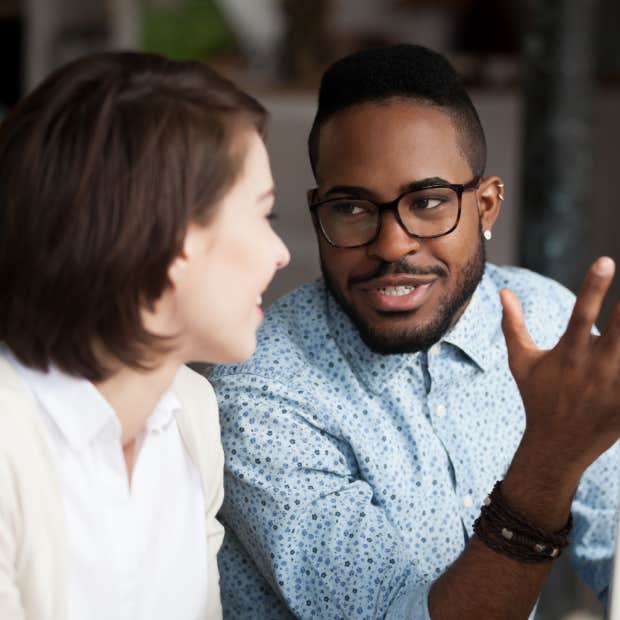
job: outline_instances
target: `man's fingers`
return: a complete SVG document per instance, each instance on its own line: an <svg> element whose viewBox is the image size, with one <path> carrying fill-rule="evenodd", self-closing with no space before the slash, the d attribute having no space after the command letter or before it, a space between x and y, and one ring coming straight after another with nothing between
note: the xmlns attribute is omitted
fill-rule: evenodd
<svg viewBox="0 0 620 620"><path fill-rule="evenodd" d="M590 342L591 331L599 314L603 300L613 278L615 267L613 260L607 257L600 257L593 264L587 272L580 290L566 331L562 339L568 347L572 349L573 353L577 353Z"/></svg>
<svg viewBox="0 0 620 620"><path fill-rule="evenodd" d="M503 310L502 327L506 341L510 366L513 373L519 375L526 370L526 362L531 356L531 352L537 350L537 346L532 339L527 329L523 312L520 302L515 294L511 291L507 289L503 289L500 294Z"/></svg>
<svg viewBox="0 0 620 620"><path fill-rule="evenodd" d="M616 376L620 376L620 300L615 305L610 315L608 323L604 332L599 340L602 350L600 354L604 356L604 362L607 369Z"/></svg>

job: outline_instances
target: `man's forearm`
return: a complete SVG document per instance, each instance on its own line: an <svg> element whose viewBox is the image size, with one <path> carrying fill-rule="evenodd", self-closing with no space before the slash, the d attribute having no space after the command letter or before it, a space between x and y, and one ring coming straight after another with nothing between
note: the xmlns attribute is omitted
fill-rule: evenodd
<svg viewBox="0 0 620 620"><path fill-rule="evenodd" d="M550 571L550 563L538 564L526 564L495 552L474 536L458 559L432 587L429 596L429 609L432 620L453 620L482 619L523 620L528 618Z"/></svg>
<svg viewBox="0 0 620 620"><path fill-rule="evenodd" d="M527 619L540 593L551 568L551 562L537 563L528 563L513 559L489 548L478 537L474 536L458 559L432 586L429 597L429 608L433 620L446 620L476 618ZM538 454L524 446L517 454L502 484L502 495L511 508L542 529L552 533L560 530L568 520L571 504L578 482L578 476L572 471L554 471L555 464L548 455Z"/></svg>

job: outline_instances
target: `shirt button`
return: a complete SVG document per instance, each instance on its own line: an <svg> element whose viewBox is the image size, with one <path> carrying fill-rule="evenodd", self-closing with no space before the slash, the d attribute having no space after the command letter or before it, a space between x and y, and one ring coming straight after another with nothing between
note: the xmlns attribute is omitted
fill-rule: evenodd
<svg viewBox="0 0 620 620"><path fill-rule="evenodd" d="M442 404L438 404L435 411L437 416L437 417L441 418L445 416L446 412L446 407Z"/></svg>
<svg viewBox="0 0 620 620"><path fill-rule="evenodd" d="M431 357L434 357L439 353L440 349L440 343L435 343L429 350Z"/></svg>
<svg viewBox="0 0 620 620"><path fill-rule="evenodd" d="M472 508L473 504L473 500L470 494L463 496L463 504L465 508Z"/></svg>

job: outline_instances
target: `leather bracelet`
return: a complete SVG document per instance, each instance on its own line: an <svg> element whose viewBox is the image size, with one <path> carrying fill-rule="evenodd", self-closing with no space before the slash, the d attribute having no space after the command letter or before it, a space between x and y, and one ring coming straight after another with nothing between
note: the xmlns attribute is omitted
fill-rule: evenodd
<svg viewBox="0 0 620 620"><path fill-rule="evenodd" d="M533 524L526 518L511 508L504 498L501 492L501 481L497 481L489 496L485 498L480 514L473 527L475 533L484 544L496 551L518 561L534 563L555 561L570 543L569 537L572 527L572 513L563 528L556 532L549 533Z"/></svg>

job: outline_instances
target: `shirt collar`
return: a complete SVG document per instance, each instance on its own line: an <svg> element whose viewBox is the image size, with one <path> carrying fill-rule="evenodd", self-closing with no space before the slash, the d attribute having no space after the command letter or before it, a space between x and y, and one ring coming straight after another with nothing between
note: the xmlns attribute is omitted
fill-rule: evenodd
<svg viewBox="0 0 620 620"><path fill-rule="evenodd" d="M155 431L160 431L164 429L171 423L173 419L181 410L181 402L170 388L162 396L156 405L153 411L146 422L146 428L148 432Z"/></svg>
<svg viewBox="0 0 620 620"><path fill-rule="evenodd" d="M441 340L458 348L466 355L483 371L489 370L495 357L500 350L503 338L496 338L501 331L502 308L498 288L492 281L485 270L484 274L469 303L462 316L452 329L445 334Z"/></svg>
<svg viewBox="0 0 620 620"><path fill-rule="evenodd" d="M327 315L330 328L333 338L347 359L354 371L371 391L378 394L384 390L386 381L400 370L405 365L415 363L415 357L421 354L381 354L373 352L362 340L357 328L330 292L326 288L327 302Z"/></svg>
<svg viewBox="0 0 620 620"><path fill-rule="evenodd" d="M26 383L68 443L76 450L83 450L105 430L120 438L121 431L120 423L112 407L92 383L84 379L68 375L52 365L46 373L22 365L10 352L7 357ZM162 396L147 420L146 425L147 432L161 430L171 422L174 416L181 408L180 402L171 390L167 390Z"/></svg>
<svg viewBox="0 0 620 620"><path fill-rule="evenodd" d="M489 368L498 345L493 343L498 330L501 330L501 305L497 288L485 272L466 309L456 325L440 340L458 348L483 371ZM411 367L419 363L421 356L426 356L426 352L387 355L376 353L369 349L362 340L357 329L335 298L326 289L328 322L335 341L356 373L372 392L378 394L383 391L387 380L405 366Z"/></svg>

